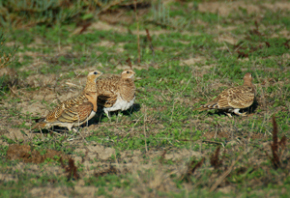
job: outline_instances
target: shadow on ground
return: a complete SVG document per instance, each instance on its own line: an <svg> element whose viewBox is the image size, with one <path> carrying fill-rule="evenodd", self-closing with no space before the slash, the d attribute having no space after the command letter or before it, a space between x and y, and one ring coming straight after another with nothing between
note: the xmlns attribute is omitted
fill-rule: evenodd
<svg viewBox="0 0 290 198"><path fill-rule="evenodd" d="M249 107L244 109L242 109L238 112L242 113L247 112L246 116L247 115L254 113L255 113L256 109L257 109L259 104L257 104L259 103L255 100L253 104ZM220 116L222 115L226 115L225 112L227 111L221 110L217 110L213 112L208 112L207 115L216 115ZM236 116L241 117L239 116L234 113L231 114L232 116Z"/></svg>

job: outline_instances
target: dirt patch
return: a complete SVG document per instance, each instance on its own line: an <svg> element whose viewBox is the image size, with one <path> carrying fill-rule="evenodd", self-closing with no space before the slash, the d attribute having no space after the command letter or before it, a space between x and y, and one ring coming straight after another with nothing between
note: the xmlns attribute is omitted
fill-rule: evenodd
<svg viewBox="0 0 290 198"><path fill-rule="evenodd" d="M244 2L240 2L238 1L236 2L205 2L198 5L198 10L202 12L205 12L216 13L219 15L223 16L227 16L231 13L236 12L241 8L246 9L249 14L251 13L258 12L260 11L259 7L255 5L245 5Z"/></svg>
<svg viewBox="0 0 290 198"><path fill-rule="evenodd" d="M201 67L197 66L194 66L192 70L192 75L195 77L201 77L202 79L203 75L210 73L211 71L212 73L212 68L213 68L217 65L210 64L212 65L205 65ZM204 61L206 60L202 60L201 64Z"/></svg>
<svg viewBox="0 0 290 198"><path fill-rule="evenodd" d="M17 182L18 180L16 177L11 174L1 174L0 172L0 182L5 182L12 181Z"/></svg>
<svg viewBox="0 0 290 198"><path fill-rule="evenodd" d="M268 3L265 3L261 5L266 8L275 12L282 10L285 11L289 11L290 9L290 2L284 1L280 2L276 2L272 4Z"/></svg>
<svg viewBox="0 0 290 198"><path fill-rule="evenodd" d="M109 147L99 146L101 145L98 145L94 146L89 146L85 148L79 148L75 150L76 153L80 153L84 154L87 153L86 155L89 160L99 159L100 160L107 160L112 157L111 156L115 154L115 149Z"/></svg>
<svg viewBox="0 0 290 198"><path fill-rule="evenodd" d="M288 2L276 2L272 4L268 3L260 4L262 5L245 4L245 2L239 1L235 1L233 2L208 2L200 3L198 6L198 10L202 12L206 12L215 13L222 16L227 16L232 13L237 13L241 12L241 8L242 9L246 10L248 14L252 14L257 13L261 14L266 12L267 10L271 10L275 12L281 11L289 11L290 9L290 3Z"/></svg>
<svg viewBox="0 0 290 198"><path fill-rule="evenodd" d="M33 197L37 197L50 198L54 197L63 198L67 198L67 196L65 196L70 190L66 188L60 187L53 188L51 187L36 187L38 188L33 188L30 192L30 193L32 196Z"/></svg>
<svg viewBox="0 0 290 198"><path fill-rule="evenodd" d="M133 23L136 19L136 13L132 11L135 9L133 8L131 8L132 12L131 11L129 15L128 13L128 9L117 9L109 11L100 15L99 18L101 20L113 25L120 24L128 24ZM143 17L142 16L148 13L150 9L150 5L148 6L147 6L142 9L138 9L137 11L137 16L139 19Z"/></svg>
<svg viewBox="0 0 290 198"><path fill-rule="evenodd" d="M204 134L204 138L205 137L209 140L215 138L213 139L218 138L229 138L231 135L231 133L229 132L220 131L222 132L215 131L217 132L211 131L213 132L207 132Z"/></svg>
<svg viewBox="0 0 290 198"><path fill-rule="evenodd" d="M206 59L205 57L199 56L195 56L197 57L192 57L188 59L182 60L180 62L180 66L184 66L185 65L189 66L194 65L197 63L203 63Z"/></svg>
<svg viewBox="0 0 290 198"><path fill-rule="evenodd" d="M227 34L222 34L224 35L220 35L216 38L214 39L218 42L223 42L228 43L232 45L238 44L236 43L240 40L232 36ZM228 50L229 49L226 45L225 48L226 49Z"/></svg>
<svg viewBox="0 0 290 198"><path fill-rule="evenodd" d="M7 76L11 77L9 78L13 78L17 77L17 73L14 69L8 68L4 68L0 69L0 77L4 75Z"/></svg>
<svg viewBox="0 0 290 198"><path fill-rule="evenodd" d="M198 158L202 156L200 152L193 151L185 149L181 149L183 150L178 150L178 151L173 153L165 154L164 159L167 160L171 160L176 161L186 158L188 159L194 156L194 157L198 157Z"/></svg>
<svg viewBox="0 0 290 198"><path fill-rule="evenodd" d="M25 79L27 80L25 80L27 84L31 87L44 87L48 85L52 85L56 83L56 79L57 75L53 74L44 74L46 75L41 74L38 74L34 75L30 75L30 76Z"/></svg>
<svg viewBox="0 0 290 198"><path fill-rule="evenodd" d="M64 159L68 159L68 156L59 151L56 151L51 149L47 149L45 154L43 155L41 155L39 151L35 150L32 150L30 146L28 145L21 145L13 144L15 145L10 145L8 149L6 159L11 160L21 160L26 163L37 163L35 164L43 163L47 158L54 159L55 159L55 156L61 157Z"/></svg>
<svg viewBox="0 0 290 198"><path fill-rule="evenodd" d="M282 29L284 30L280 30L278 33L274 33L270 36L273 38L279 38L283 37L287 39L290 39L290 31L286 30L288 29Z"/></svg>

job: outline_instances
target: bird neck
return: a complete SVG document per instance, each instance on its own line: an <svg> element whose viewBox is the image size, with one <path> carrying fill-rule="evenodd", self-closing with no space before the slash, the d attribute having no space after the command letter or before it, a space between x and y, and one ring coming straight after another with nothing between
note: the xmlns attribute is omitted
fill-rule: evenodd
<svg viewBox="0 0 290 198"><path fill-rule="evenodd" d="M97 92L97 86L95 82L87 82L87 83L84 89L85 92Z"/></svg>
<svg viewBox="0 0 290 198"><path fill-rule="evenodd" d="M89 102L93 104L93 111L97 112L97 93L95 92L85 92L85 94L84 94L86 98L87 98Z"/></svg>
<svg viewBox="0 0 290 198"><path fill-rule="evenodd" d="M244 81L244 84L242 85L247 86L253 87L253 85L251 81Z"/></svg>

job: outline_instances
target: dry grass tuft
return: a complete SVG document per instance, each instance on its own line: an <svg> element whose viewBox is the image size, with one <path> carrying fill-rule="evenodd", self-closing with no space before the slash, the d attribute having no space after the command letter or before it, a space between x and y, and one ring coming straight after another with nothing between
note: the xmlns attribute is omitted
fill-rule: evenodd
<svg viewBox="0 0 290 198"><path fill-rule="evenodd" d="M72 178L76 180L78 180L80 177L77 171L77 168L74 163L74 160L70 158L68 162L68 166L65 166L63 162L62 158L60 158L60 162L63 169L64 167L65 172L68 173L67 177L69 181Z"/></svg>
<svg viewBox="0 0 290 198"><path fill-rule="evenodd" d="M287 139L285 135L281 138L280 142L278 142L278 127L276 121L275 116L272 117L273 127L273 134L272 132L273 137L273 141L271 145L272 156L271 158L267 152L266 153L266 154L270 159L275 169L282 168L281 159L284 151L286 147ZM279 152L279 147L281 148Z"/></svg>
<svg viewBox="0 0 290 198"><path fill-rule="evenodd" d="M182 182L183 181L189 182L190 181L190 177L195 171L195 170L199 168L203 165L205 158L202 158L197 164L195 160L192 160L188 166L188 168L186 172L181 178Z"/></svg>
<svg viewBox="0 0 290 198"><path fill-rule="evenodd" d="M212 154L210 160L210 164L216 169L222 165L223 159L219 160L219 155L220 147L216 147L218 148L214 151L216 152Z"/></svg>
<svg viewBox="0 0 290 198"><path fill-rule="evenodd" d="M8 151L7 152L6 159L11 160L20 160L24 162L25 163L33 163L37 164L42 163L47 159L53 159L56 157L54 156L59 156L65 159L69 158L61 152L60 151L56 151L51 149L47 149L45 154L43 155L41 155L39 151L35 150L31 150L33 149L28 145L24 145L12 144L14 145L9 145Z"/></svg>

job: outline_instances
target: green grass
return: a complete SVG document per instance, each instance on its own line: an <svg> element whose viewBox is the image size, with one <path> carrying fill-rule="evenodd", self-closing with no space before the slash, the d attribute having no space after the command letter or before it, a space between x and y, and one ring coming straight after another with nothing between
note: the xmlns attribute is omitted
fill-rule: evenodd
<svg viewBox="0 0 290 198"><path fill-rule="evenodd" d="M182 1L165 4L155 2L139 19L141 63L137 63L138 54L137 35L137 22L109 25L112 29L90 28L81 34L73 34L77 24L72 21L50 26L45 23L25 28L8 28L4 31L5 41L1 50L13 53L15 43L18 47L17 52L8 67L16 72L17 76L6 74L0 77L0 143L1 197L14 197L41 196L33 190L39 189L48 195L57 191L57 195L80 197L85 195L111 197L259 197L263 196L278 197L288 197L289 177L287 172L288 168L289 145L286 146L281 160L282 168L275 169L265 151L271 156L272 128L271 116L275 114L278 127L278 139L284 136L289 137L289 101L290 97L289 82L289 49L287 45L288 37L280 32L285 29L289 31L289 11L276 12L267 8L260 18L254 13L247 15L247 9L242 8L237 11L231 11L228 17L208 12L200 12L197 5L203 2ZM32 119L41 116L57 104L57 99L63 100L80 91L87 73L94 68L109 74L120 74L126 67L129 56L136 72L136 102L141 108L132 112L124 112L121 117L113 115L111 124L104 115L93 118L89 127L81 127L78 132L43 131L43 133L29 133ZM242 84L245 72L252 72L257 90L257 107L252 114L244 118L236 116L232 119L215 111L203 112L193 111L193 109L209 101L226 88ZM57 159L47 159L41 164L26 164L20 161L11 161L5 158L10 144L29 145L42 154L48 149L60 151L74 159L80 179L68 178L66 172ZM187 166L193 159L196 163L205 157L203 165L192 173L188 183L180 179L187 170ZM224 156L221 167L214 169L209 161L217 146L221 146L220 159ZM238 157L241 156L230 172L220 183L214 191L209 192L213 185ZM110 165L118 169L118 174L105 174L96 178L95 174L107 170ZM145 28L149 29L155 53L150 50L150 44L145 33ZM253 32L257 19L260 35ZM133 10L124 10L126 16L134 15ZM223 37L234 38L236 42L231 43ZM157 14L160 4L165 11ZM78 86L69 86L67 82L73 83ZM256 7L263 2L255 2ZM93 24L98 19L90 19ZM248 54L242 58L241 53Z"/></svg>

